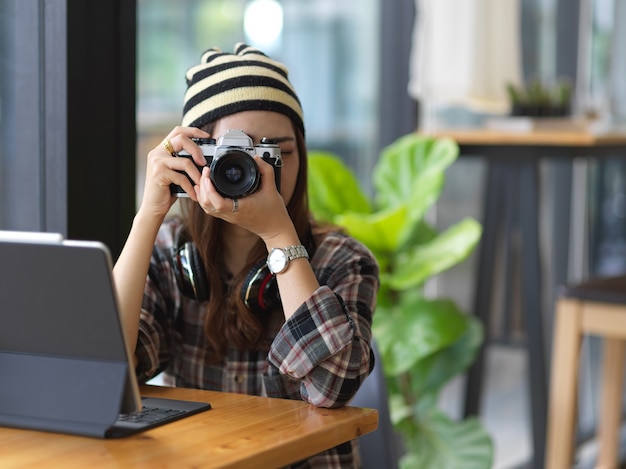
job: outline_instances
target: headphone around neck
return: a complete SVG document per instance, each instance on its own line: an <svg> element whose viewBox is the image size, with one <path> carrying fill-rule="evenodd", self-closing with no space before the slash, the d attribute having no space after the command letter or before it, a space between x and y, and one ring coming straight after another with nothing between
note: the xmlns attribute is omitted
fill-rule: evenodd
<svg viewBox="0 0 626 469"><path fill-rule="evenodd" d="M173 260L173 266L178 288L185 297L200 301L207 301L210 295L207 277L203 262L196 246L185 233L185 229L179 229L174 245ZM255 265L246 276L240 291L240 298L252 313L261 314L272 310L279 304L280 298L276 278L269 270L264 259Z"/></svg>

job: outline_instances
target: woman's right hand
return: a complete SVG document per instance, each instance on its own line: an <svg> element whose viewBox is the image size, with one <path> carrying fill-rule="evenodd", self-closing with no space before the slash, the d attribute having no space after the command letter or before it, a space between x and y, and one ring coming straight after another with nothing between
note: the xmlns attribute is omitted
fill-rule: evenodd
<svg viewBox="0 0 626 469"><path fill-rule="evenodd" d="M193 185L181 171L186 172L197 185L200 180L200 173L193 163L204 167L206 162L201 150L191 139L196 138L209 138L209 134L197 128L176 127L165 137L170 143L172 152L178 152L184 149L193 157L193 162L189 158L174 157L162 142L147 155L146 178L142 202L138 212L135 216L129 235L113 269L113 273L124 329L129 350L134 351L137 343L139 320L144 290L154 243L161 223L176 199L170 192L170 183L180 185L196 201L196 195Z"/></svg>
<svg viewBox="0 0 626 469"><path fill-rule="evenodd" d="M150 151L147 157L146 177L140 211L147 212L155 216L165 216L177 198L170 193L170 184L180 185L192 200L196 200L196 194L193 185L181 171L189 175L196 185L199 184L201 175L196 166L206 166L206 161L201 150L192 140L192 138L210 138L209 134L197 128L176 126L159 145ZM193 162L187 158L174 157L165 146L165 141L169 141L173 152L179 152L183 149L193 157Z"/></svg>

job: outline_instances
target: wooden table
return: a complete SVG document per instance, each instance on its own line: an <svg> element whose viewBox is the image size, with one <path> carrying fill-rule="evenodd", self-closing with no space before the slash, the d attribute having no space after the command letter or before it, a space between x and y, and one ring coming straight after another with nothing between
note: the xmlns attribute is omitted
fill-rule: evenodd
<svg viewBox="0 0 626 469"><path fill-rule="evenodd" d="M378 415L377 410L351 407L336 409L321 409L301 401L265 398L235 394L144 385L141 390L142 396L148 396L211 402L211 410L126 438L105 440L34 431L0 428L0 468L110 468L198 467L209 468L269 468L285 466L377 429Z"/></svg>
<svg viewBox="0 0 626 469"><path fill-rule="evenodd" d="M544 313L542 287L546 282L544 271L545 258L541 256L539 237L540 200L539 165L540 160L561 161L568 166L567 177L562 180L555 199L559 199L562 210L556 210L555 232L553 236L555 279L555 283L565 283L569 253L571 192L572 182L571 163L576 158L603 158L618 155L626 158L626 133L593 134L586 132L558 131L509 132L474 129L470 130L448 130L428 134L440 137L450 137L458 143L461 156L480 156L487 161L487 173L483 204L483 236L481 240L477 265L474 314L481 319L489 332L494 287L503 277L505 312L517 299L510 284L521 280L522 313L526 328L526 349L528 356L533 451L533 467L542 469L545 453L547 402L547 374L546 367ZM484 344L474 364L470 369L467 377L464 414L468 416L479 414L482 393L484 352ZM513 239L521 241L522 255L511 255ZM502 247L505 255L499 257L496 247ZM503 325L510 321L510 317L504 317Z"/></svg>

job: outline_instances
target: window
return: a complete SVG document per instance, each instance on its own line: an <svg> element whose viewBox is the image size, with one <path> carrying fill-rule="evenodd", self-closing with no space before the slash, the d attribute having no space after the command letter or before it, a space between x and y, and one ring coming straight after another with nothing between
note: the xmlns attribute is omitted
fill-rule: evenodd
<svg viewBox="0 0 626 469"><path fill-rule="evenodd" d="M15 0L1 0L0 6L0 229L66 232L66 220L65 97L65 11L64 2L52 2L44 7L43 2L26 2Z"/></svg>
<svg viewBox="0 0 626 469"><path fill-rule="evenodd" d="M626 93L624 89L622 78L626 69L626 4L617 0L597 0L591 3L591 7L588 13L585 28L590 36L588 41L584 42L586 50L585 60L587 71L583 76L585 88L583 91L587 109L607 118L614 124L626 124Z"/></svg>
<svg viewBox="0 0 626 469"><path fill-rule="evenodd" d="M243 41L257 47L288 66L291 79L302 102L309 149L323 149L335 152L354 168L363 180L369 181L371 169L377 155L376 134L377 107L378 47L377 0L347 0L340 2L332 0L255 0L251 1L215 0L187 0L174 3L164 0L143 0L138 3L137 125L138 135L137 167L138 171L137 200L140 200L145 170L145 157L180 120L185 86L184 76L186 69L198 63L201 53L209 47L216 46L230 52L236 42ZM255 33L258 26L272 33L270 38Z"/></svg>

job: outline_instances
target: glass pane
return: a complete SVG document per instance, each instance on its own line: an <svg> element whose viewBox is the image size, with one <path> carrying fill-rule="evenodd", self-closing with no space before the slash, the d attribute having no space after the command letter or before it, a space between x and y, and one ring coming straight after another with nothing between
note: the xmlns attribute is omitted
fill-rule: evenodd
<svg viewBox="0 0 626 469"><path fill-rule="evenodd" d="M40 90L40 36L38 2L4 1L0 2L0 143L0 225L0 229L27 230L36 230L42 228L40 213L43 203L42 196L44 169L40 163L40 128L42 102Z"/></svg>
<svg viewBox="0 0 626 469"><path fill-rule="evenodd" d="M14 89L14 74L15 40L13 24L15 12L12 3L2 3L0 7L0 139L3 143L0 147L0 229L9 229L10 191L10 184L9 171L13 163L10 157L14 150L15 140L11 135L16 124L15 119L15 101L10 97L15 96Z"/></svg>
<svg viewBox="0 0 626 469"><path fill-rule="evenodd" d="M377 46L378 42L377 11L378 0L295 0L279 2L275 0L186 0L174 3L163 0L139 0L138 5L138 101L137 105L138 149L137 161L138 173L138 203L143 189L146 154L180 121L185 87L184 75L186 70L197 63L202 52L213 45L230 52L236 42L243 41L257 47L289 67L290 77L302 101L309 149L326 149L337 153L353 167L364 181L368 181L375 157L377 68Z"/></svg>
<svg viewBox="0 0 626 469"><path fill-rule="evenodd" d="M626 46L624 40L626 36L626 27L624 22L626 18L626 4L612 0L598 0L593 3L592 20L591 61L589 75L590 88L589 93L589 109L598 113L600 118L607 118L609 124L619 122L623 124L626 120L623 88L623 76L620 72L626 65Z"/></svg>

